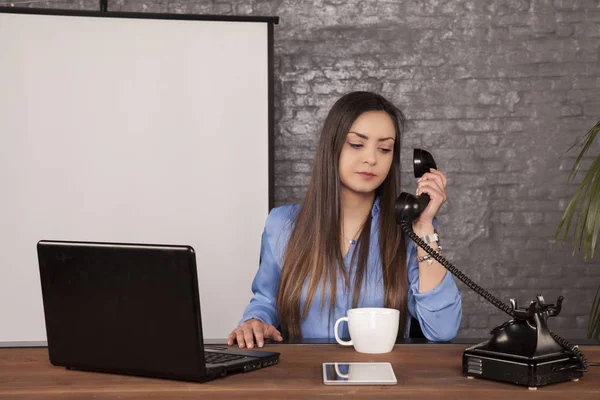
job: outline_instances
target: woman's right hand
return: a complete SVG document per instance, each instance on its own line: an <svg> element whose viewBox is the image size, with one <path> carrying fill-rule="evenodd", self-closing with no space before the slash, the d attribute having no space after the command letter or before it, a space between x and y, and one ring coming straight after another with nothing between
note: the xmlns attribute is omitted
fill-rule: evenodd
<svg viewBox="0 0 600 400"><path fill-rule="evenodd" d="M278 341L283 341L281 334L273 325L267 324L257 319L250 319L242 324L228 335L228 345L232 346L235 340L240 348L246 347L250 349L254 347L254 339L256 339L256 344L261 348L264 344L264 338L272 338Z"/></svg>

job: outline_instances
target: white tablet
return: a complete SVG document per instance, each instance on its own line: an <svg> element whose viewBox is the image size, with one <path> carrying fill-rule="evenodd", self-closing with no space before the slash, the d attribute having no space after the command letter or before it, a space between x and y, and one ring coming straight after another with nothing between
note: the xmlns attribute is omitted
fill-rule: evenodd
<svg viewBox="0 0 600 400"><path fill-rule="evenodd" d="M398 383L392 367L390 363L379 362L375 363L353 362L348 363L323 363L323 382L327 385L394 385Z"/></svg>

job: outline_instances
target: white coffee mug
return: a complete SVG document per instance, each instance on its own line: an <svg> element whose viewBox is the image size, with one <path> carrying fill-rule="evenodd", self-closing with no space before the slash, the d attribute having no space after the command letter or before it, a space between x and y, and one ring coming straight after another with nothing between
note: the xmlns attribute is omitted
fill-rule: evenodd
<svg viewBox="0 0 600 400"><path fill-rule="evenodd" d="M353 346L357 352L373 354L377 354L390 352L393 348L398 334L399 320L399 311L395 309L383 308L356 308L348 310L346 317L339 318L335 323L334 332L336 340L339 344L346 346ZM345 341L340 338L338 332L339 324L343 321L347 321L351 341Z"/></svg>

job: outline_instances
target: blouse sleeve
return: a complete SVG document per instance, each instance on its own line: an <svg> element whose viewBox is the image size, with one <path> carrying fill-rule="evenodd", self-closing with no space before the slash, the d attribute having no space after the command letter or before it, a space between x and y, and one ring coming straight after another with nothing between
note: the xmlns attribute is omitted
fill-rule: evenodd
<svg viewBox="0 0 600 400"><path fill-rule="evenodd" d="M441 283L429 292L419 293L419 270L418 263L415 258L417 254L417 246L408 238L407 259L407 267L409 283L409 302L408 306L410 314L418 320L422 330L427 339L437 341L450 341L456 336L462 316L462 305L461 296L451 274L447 270ZM434 218L434 226L437 231L437 219Z"/></svg>
<svg viewBox="0 0 600 400"><path fill-rule="evenodd" d="M281 323L276 308L276 299L281 273L283 249L287 243L287 239L289 235L288 228L290 220L288 216L291 209L289 206L282 206L272 210L267 219L264 230L262 235L259 267L252 284L252 289L253 295L248 305L243 312L242 318L238 326L250 319L255 318L272 325L276 327Z"/></svg>

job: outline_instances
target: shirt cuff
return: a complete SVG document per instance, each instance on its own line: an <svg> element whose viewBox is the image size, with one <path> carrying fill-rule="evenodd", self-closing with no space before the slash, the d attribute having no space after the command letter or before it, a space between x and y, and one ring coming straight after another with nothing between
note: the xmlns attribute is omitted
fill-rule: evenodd
<svg viewBox="0 0 600 400"><path fill-rule="evenodd" d="M418 288L419 282L417 278L412 287L413 293L417 304L425 310L433 312L444 309L456 303L459 292L457 287L452 278L452 274L446 271L444 278L435 288L430 291L423 293L418 293Z"/></svg>

